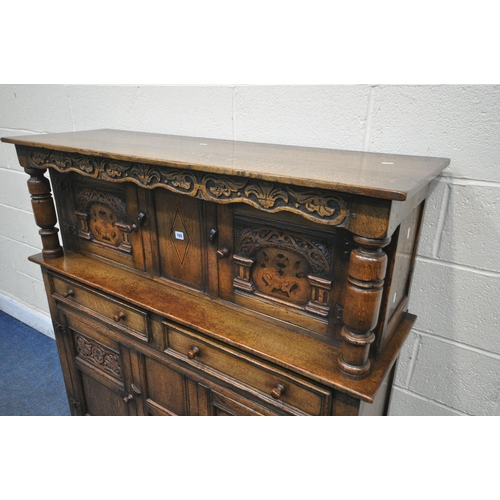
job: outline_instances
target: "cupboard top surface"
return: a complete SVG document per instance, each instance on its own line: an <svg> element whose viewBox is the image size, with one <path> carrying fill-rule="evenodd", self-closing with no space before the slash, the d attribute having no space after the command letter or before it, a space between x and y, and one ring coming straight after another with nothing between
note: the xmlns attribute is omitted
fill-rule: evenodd
<svg viewBox="0 0 500 500"><path fill-rule="evenodd" d="M30 135L15 137L3 137L2 142L31 147L35 147L169 167L189 169L218 174L232 175L336 191L392 200L404 201L434 178L449 165L450 159L328 149L168 135L116 130L103 129L77 132Z"/></svg>

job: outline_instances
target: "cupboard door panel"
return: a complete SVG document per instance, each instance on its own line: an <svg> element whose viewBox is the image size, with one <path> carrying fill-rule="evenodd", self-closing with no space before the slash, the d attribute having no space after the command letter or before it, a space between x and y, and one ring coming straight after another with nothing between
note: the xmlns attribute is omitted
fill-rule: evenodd
<svg viewBox="0 0 500 500"><path fill-rule="evenodd" d="M204 253L201 222L202 220L203 202L197 199L177 194L164 190L156 190L155 197L157 216L160 269L161 276L170 280L184 284L200 290L204 290L206 272L204 264Z"/></svg>
<svg viewBox="0 0 500 500"><path fill-rule="evenodd" d="M97 380L82 372L82 381L85 398L86 407L88 415L99 416L125 416L129 415L128 408L125 403L122 396Z"/></svg>
<svg viewBox="0 0 500 500"><path fill-rule="evenodd" d="M55 192L63 190L64 194L56 196L61 231L66 248L89 255L107 259L128 267L134 268L142 271L146 271L146 256L144 250L142 225L146 220L144 199L140 205L137 185L129 184L111 184L96 180L84 179L74 175L66 176L56 173L51 173Z"/></svg>
<svg viewBox="0 0 500 500"><path fill-rule="evenodd" d="M338 312L342 307L343 285L346 279L348 257L344 256L345 236L341 229L319 227L292 214L273 214L273 217L246 206L234 206L231 212L221 209L218 218L220 240L231 250L229 258L219 264L219 293L221 297L244 307L296 325L298 330L330 343L341 343Z"/></svg>
<svg viewBox="0 0 500 500"><path fill-rule="evenodd" d="M161 363L146 357L144 358L145 376L145 397L146 411L151 415L188 415L187 386L186 377L180 373Z"/></svg>
<svg viewBox="0 0 500 500"><path fill-rule="evenodd" d="M133 386L130 365L129 349L106 336L103 332L99 331L99 325L85 317L80 318L78 315L60 310L66 326L70 370L73 384L74 403L78 414L83 414L99 416L111 415L115 416L136 414L136 402L126 397L128 393L127 388Z"/></svg>

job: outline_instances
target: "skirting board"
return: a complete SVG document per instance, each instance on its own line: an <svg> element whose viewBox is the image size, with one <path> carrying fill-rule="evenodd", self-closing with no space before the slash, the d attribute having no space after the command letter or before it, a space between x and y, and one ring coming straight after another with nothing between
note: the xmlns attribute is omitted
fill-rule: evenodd
<svg viewBox="0 0 500 500"><path fill-rule="evenodd" d="M51 338L55 339L52 323L49 314L31 308L26 305L0 293L0 310L13 317L25 324Z"/></svg>

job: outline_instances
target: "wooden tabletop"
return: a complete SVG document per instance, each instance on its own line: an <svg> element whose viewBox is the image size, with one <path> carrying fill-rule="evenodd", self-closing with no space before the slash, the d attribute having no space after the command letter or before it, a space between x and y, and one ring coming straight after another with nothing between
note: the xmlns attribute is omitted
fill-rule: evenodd
<svg viewBox="0 0 500 500"><path fill-rule="evenodd" d="M437 176L451 161L446 158L440 158L339 150L237 141L104 129L87 131L7 137L2 138L2 142L32 147L36 147L170 167L190 169L226 175L234 175L315 188L325 189L386 199L404 201Z"/></svg>

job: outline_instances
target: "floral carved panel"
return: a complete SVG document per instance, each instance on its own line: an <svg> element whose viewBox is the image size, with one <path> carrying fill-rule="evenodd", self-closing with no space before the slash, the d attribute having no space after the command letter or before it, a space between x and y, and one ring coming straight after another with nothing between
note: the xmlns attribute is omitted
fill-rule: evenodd
<svg viewBox="0 0 500 500"><path fill-rule="evenodd" d="M120 361L119 354L113 350L97 341L89 338L77 332L75 336L77 354L82 359L103 371L119 379L122 379L122 371Z"/></svg>

